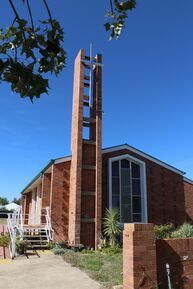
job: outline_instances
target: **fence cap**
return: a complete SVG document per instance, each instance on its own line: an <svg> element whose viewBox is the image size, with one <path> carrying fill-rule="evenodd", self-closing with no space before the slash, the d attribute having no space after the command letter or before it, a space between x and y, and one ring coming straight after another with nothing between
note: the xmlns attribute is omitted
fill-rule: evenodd
<svg viewBox="0 0 193 289"><path fill-rule="evenodd" d="M154 225L153 223L125 223L124 226L124 231L153 231Z"/></svg>

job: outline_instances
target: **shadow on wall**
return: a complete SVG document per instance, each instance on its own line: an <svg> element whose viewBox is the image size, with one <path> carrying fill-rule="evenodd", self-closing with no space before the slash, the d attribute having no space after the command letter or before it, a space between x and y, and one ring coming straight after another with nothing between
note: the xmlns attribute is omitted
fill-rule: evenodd
<svg viewBox="0 0 193 289"><path fill-rule="evenodd" d="M189 224L193 224L193 221L192 216L188 216L190 215L186 213L186 222ZM193 210L192 209L192 211L193 211Z"/></svg>
<svg viewBox="0 0 193 289"><path fill-rule="evenodd" d="M193 260L190 261L191 256L190 251L191 247L189 243L189 239L175 239L171 240L167 239L167 240L156 240L157 262L157 272L158 284L160 289L168 289L168 284L166 270L166 264L168 263L170 266L171 277L172 289L193 289L193 271L189 270ZM193 245L193 239L191 239L191 244ZM193 246L192 247L192 254L193 252Z"/></svg>

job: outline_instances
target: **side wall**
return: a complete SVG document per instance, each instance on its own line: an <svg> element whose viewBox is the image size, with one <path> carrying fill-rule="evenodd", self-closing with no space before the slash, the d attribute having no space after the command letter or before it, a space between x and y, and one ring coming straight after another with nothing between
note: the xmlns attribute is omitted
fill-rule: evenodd
<svg viewBox="0 0 193 289"><path fill-rule="evenodd" d="M51 195L51 220L54 231L54 241L68 240L68 227L69 205L69 192L70 170L70 166L71 162L69 161L67 162L60 163L58 164L54 164L52 168L52 172Z"/></svg>
<svg viewBox="0 0 193 289"><path fill-rule="evenodd" d="M125 224L123 238L123 289L128 289L139 288L143 289L156 288L169 288L166 269L166 264L169 264L170 272L169 274L171 283L173 289L193 289L193 257L193 238L177 239L171 239L155 240L153 224Z"/></svg>
<svg viewBox="0 0 193 289"><path fill-rule="evenodd" d="M193 222L193 184L192 184L188 182L184 181L184 185L185 199L186 215L186 221L189 222Z"/></svg>
<svg viewBox="0 0 193 289"><path fill-rule="evenodd" d="M186 289L193 289L193 262L192 258L193 254L193 238L188 238L186 239L173 239L157 240L156 242L157 264L157 268L158 282L163 288L167 288L166 262L170 265L170 271L172 287L173 289L177 289L181 288Z"/></svg>
<svg viewBox="0 0 193 289"><path fill-rule="evenodd" d="M126 149L118 151L103 154L103 215L106 207L108 207L108 167L108 160L113 157L125 154L128 154L137 158L145 162L146 166L147 186L148 222L155 223L157 224L171 222L176 225L181 224L186 220L184 189L183 178L182 176L170 170L140 156Z"/></svg>

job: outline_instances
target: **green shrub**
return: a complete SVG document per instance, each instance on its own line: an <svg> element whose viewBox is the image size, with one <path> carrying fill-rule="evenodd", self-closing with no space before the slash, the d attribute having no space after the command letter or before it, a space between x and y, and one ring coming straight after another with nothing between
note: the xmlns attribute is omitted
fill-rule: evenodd
<svg viewBox="0 0 193 289"><path fill-rule="evenodd" d="M155 235L156 239L159 239L170 238L172 233L175 229L175 227L171 224L165 224L163 225L155 225L154 228Z"/></svg>
<svg viewBox="0 0 193 289"><path fill-rule="evenodd" d="M189 224L185 224L187 223L184 224L176 229L176 230L171 233L171 238L186 238L193 237L193 226Z"/></svg>
<svg viewBox="0 0 193 289"><path fill-rule="evenodd" d="M111 247L111 246L101 249L100 251L105 254L112 255L118 254L122 253L122 248L121 247L117 245L118 246Z"/></svg>
<svg viewBox="0 0 193 289"><path fill-rule="evenodd" d="M27 245L25 241L23 240L19 240L21 239L17 238L16 243L16 249L17 253L22 255L23 254L25 253Z"/></svg>
<svg viewBox="0 0 193 289"><path fill-rule="evenodd" d="M8 247L10 242L10 238L9 238L8 234L4 235L1 235L0 238L0 247Z"/></svg>
<svg viewBox="0 0 193 289"><path fill-rule="evenodd" d="M118 241L118 239L122 231L120 225L120 216L118 210L115 208L111 208L113 209L106 209L105 217L104 220L103 224L104 228L103 232L106 237L108 238L110 246L114 247Z"/></svg>
<svg viewBox="0 0 193 289"><path fill-rule="evenodd" d="M53 249L55 247L55 243L53 241L49 241L48 246L49 249Z"/></svg>
<svg viewBox="0 0 193 289"><path fill-rule="evenodd" d="M63 248L54 247L53 250L54 254L57 255L61 255L65 254L68 250L69 249Z"/></svg>

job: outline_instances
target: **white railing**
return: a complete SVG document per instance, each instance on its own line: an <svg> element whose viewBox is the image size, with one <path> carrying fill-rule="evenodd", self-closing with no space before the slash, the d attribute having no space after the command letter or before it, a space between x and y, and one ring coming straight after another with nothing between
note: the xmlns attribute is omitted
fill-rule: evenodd
<svg viewBox="0 0 193 289"><path fill-rule="evenodd" d="M51 241L53 240L53 229L51 223L50 208L48 207L46 207L46 228L47 236L50 242Z"/></svg>
<svg viewBox="0 0 193 289"><path fill-rule="evenodd" d="M10 238L10 243L9 247L11 259L12 258L13 260L16 254L16 234L17 236L16 232L15 219L14 213L9 213L8 216L7 222L7 226Z"/></svg>
<svg viewBox="0 0 193 289"><path fill-rule="evenodd" d="M50 208L48 207L42 209L42 212L44 212L44 214L27 214L23 215L22 212L22 207L20 207L12 213L8 213L7 225L9 234L10 236L10 254L12 259L15 257L16 253L16 238L18 237L22 240L24 236L24 231L26 227L35 226L39 226L45 228L47 238L48 242L53 240L53 231L51 223L50 210Z"/></svg>

